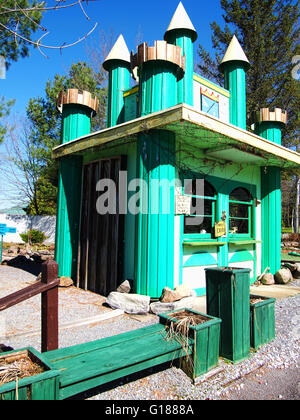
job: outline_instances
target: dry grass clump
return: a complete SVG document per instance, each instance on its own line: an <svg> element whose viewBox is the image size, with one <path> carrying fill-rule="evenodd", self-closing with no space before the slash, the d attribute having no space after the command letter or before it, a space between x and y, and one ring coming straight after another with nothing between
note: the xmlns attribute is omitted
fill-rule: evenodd
<svg viewBox="0 0 300 420"><path fill-rule="evenodd" d="M18 356L9 356L5 358L0 358L0 386L1 386L7 383L16 381L26 377L33 376L41 373L45 370L42 367L32 361L28 356L23 354Z"/></svg>

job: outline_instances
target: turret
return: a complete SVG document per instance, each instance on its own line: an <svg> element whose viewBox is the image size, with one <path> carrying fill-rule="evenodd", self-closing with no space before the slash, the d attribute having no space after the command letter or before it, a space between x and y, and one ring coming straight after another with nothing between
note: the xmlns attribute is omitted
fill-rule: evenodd
<svg viewBox="0 0 300 420"><path fill-rule="evenodd" d="M260 136L264 138L273 142L281 145L282 129L287 123L287 112L282 110L279 108L275 108L275 110L271 111L267 108L263 108L258 112L256 113L255 118L255 133Z"/></svg>
<svg viewBox="0 0 300 420"><path fill-rule="evenodd" d="M155 41L154 47L148 47L148 43L144 43L139 46L136 54L131 56L131 65L133 69L138 67L139 85L139 95L141 111L141 116L147 115L173 106L177 104L176 82L184 77L185 61L180 47L170 44L165 41Z"/></svg>
<svg viewBox="0 0 300 420"><path fill-rule="evenodd" d="M171 44L181 47L182 53L186 58L185 73L184 77L177 83L177 103L185 103L192 106L194 105L193 96L193 44L197 38L197 33L188 15L181 2L180 2L178 6L167 30L164 36L165 41Z"/></svg>
<svg viewBox="0 0 300 420"><path fill-rule="evenodd" d="M124 100L123 93L130 88L130 54L124 39L121 34L115 44L103 63L103 68L109 72L108 83L108 102L107 123L107 127L111 127L124 122Z"/></svg>
<svg viewBox="0 0 300 420"><path fill-rule="evenodd" d="M230 44L220 65L220 69L224 74L225 84L225 88L229 90L230 94L229 113L230 111L230 123L246 130L246 72L249 70L250 66L249 62L236 36L234 36Z"/></svg>
<svg viewBox="0 0 300 420"><path fill-rule="evenodd" d="M74 281L76 280L78 249L78 245L80 218L80 208L82 184L82 156L63 157L59 163L59 186L57 212L56 237L56 241L55 258L59 266L59 276L71 277ZM57 100L57 107L62 114L62 128L61 143L63 144L82 136L90 134L91 130L91 118L95 115L98 108L98 99L94 97L88 92L75 89L69 89L68 91L60 93Z"/></svg>
<svg viewBox="0 0 300 420"><path fill-rule="evenodd" d="M261 168L261 204L262 226L262 272L268 267L273 275L281 268L281 170L279 167L270 166ZM281 144L281 130L287 122L287 113L278 108L271 112L268 108L263 108L255 115L255 130L256 134L274 143Z"/></svg>
<svg viewBox="0 0 300 420"><path fill-rule="evenodd" d="M89 134L91 131L91 118L96 115L100 100L86 91L80 91L77 89L68 89L70 90L60 92L57 101L57 109L62 113L62 125L61 144L66 143L76 138Z"/></svg>

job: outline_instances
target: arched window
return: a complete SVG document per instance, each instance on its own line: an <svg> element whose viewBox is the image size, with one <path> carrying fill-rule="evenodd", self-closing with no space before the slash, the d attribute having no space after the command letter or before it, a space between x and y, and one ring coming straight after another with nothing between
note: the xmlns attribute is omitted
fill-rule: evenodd
<svg viewBox="0 0 300 420"><path fill-rule="evenodd" d="M216 205L216 201L217 197L216 192L212 185L207 180L198 180L194 179L185 185L184 190L185 195L191 196L191 208L190 215L184 217L184 234L199 234L204 236L202 237L211 237L215 223Z"/></svg>
<svg viewBox="0 0 300 420"><path fill-rule="evenodd" d="M232 235L236 235L240 234L248 236L251 236L252 226L252 215L253 199L251 194L246 188L239 187L232 191L229 197L229 233Z"/></svg>

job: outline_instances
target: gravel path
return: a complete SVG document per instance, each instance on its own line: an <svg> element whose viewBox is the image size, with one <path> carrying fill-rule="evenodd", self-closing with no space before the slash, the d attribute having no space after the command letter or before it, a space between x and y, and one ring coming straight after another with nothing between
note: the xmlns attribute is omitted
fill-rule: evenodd
<svg viewBox="0 0 300 420"><path fill-rule="evenodd" d="M300 381L299 369L300 359L300 295L276 301L276 339L252 354L249 359L240 363L233 365L220 359L220 367L224 370L215 376L198 385L194 386L182 370L174 366L161 370L148 370L148 376L131 378L129 383L126 378L113 384L113 389L102 388L90 395L86 394L82 397L97 400L197 400L211 399L215 400L230 399L300 399L300 395L297 386ZM154 316L138 317L124 316L83 327L64 330L60 332L60 348L65 347L102 338L146 326L158 322L158 318ZM94 294L73 288L69 289L60 289L60 323L72 320L78 320L111 310L103 306L103 298ZM3 326L3 314L5 314L5 327L10 334L27 331L40 325L40 297L36 297L2 313L0 319L0 333ZM18 269L10 267L0 266L0 297L7 295L8 291L15 291L35 281L35 276ZM28 346L34 347L40 351L40 335L28 337L8 337L4 343L16 349ZM300 286L298 279L292 286ZM288 385L287 378L294 383Z"/></svg>

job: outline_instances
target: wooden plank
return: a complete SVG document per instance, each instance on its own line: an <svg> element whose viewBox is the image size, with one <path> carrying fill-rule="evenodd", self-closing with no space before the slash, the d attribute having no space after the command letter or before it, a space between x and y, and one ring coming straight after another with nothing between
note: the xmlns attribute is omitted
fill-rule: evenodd
<svg viewBox="0 0 300 420"><path fill-rule="evenodd" d="M12 294L0 299L0 311L2 311L16 305L17 304L29 299L35 296L52 289L59 285L59 279L56 279L51 281L51 282L47 284L43 284L42 282L38 282Z"/></svg>
<svg viewBox="0 0 300 420"><path fill-rule="evenodd" d="M56 367L63 369L60 379L61 388L62 387L94 377L121 369L127 366L131 366L144 361L181 349L181 344L175 340L171 341L166 341L164 337L160 334L155 334L145 337L140 337L130 343L126 343L126 348L123 343L117 343L109 348L109 352L99 350L73 359L65 360L61 363L57 363Z"/></svg>
<svg viewBox="0 0 300 420"><path fill-rule="evenodd" d="M75 383L69 386L60 389L60 399L62 400L91 389L121 378L144 370L165 363L174 361L184 356L184 352L181 350L176 350L176 351L165 354L136 364L131 366L125 367L113 372L99 376L91 378L81 382Z"/></svg>
<svg viewBox="0 0 300 420"><path fill-rule="evenodd" d="M160 332L166 328L161 324L156 324L146 327L113 336L87 343L84 343L70 347L53 351L48 352L42 355L54 366L56 362L69 358L84 354L96 350L108 348L112 345L119 342L124 343L131 340L135 340L137 336L145 336Z"/></svg>

